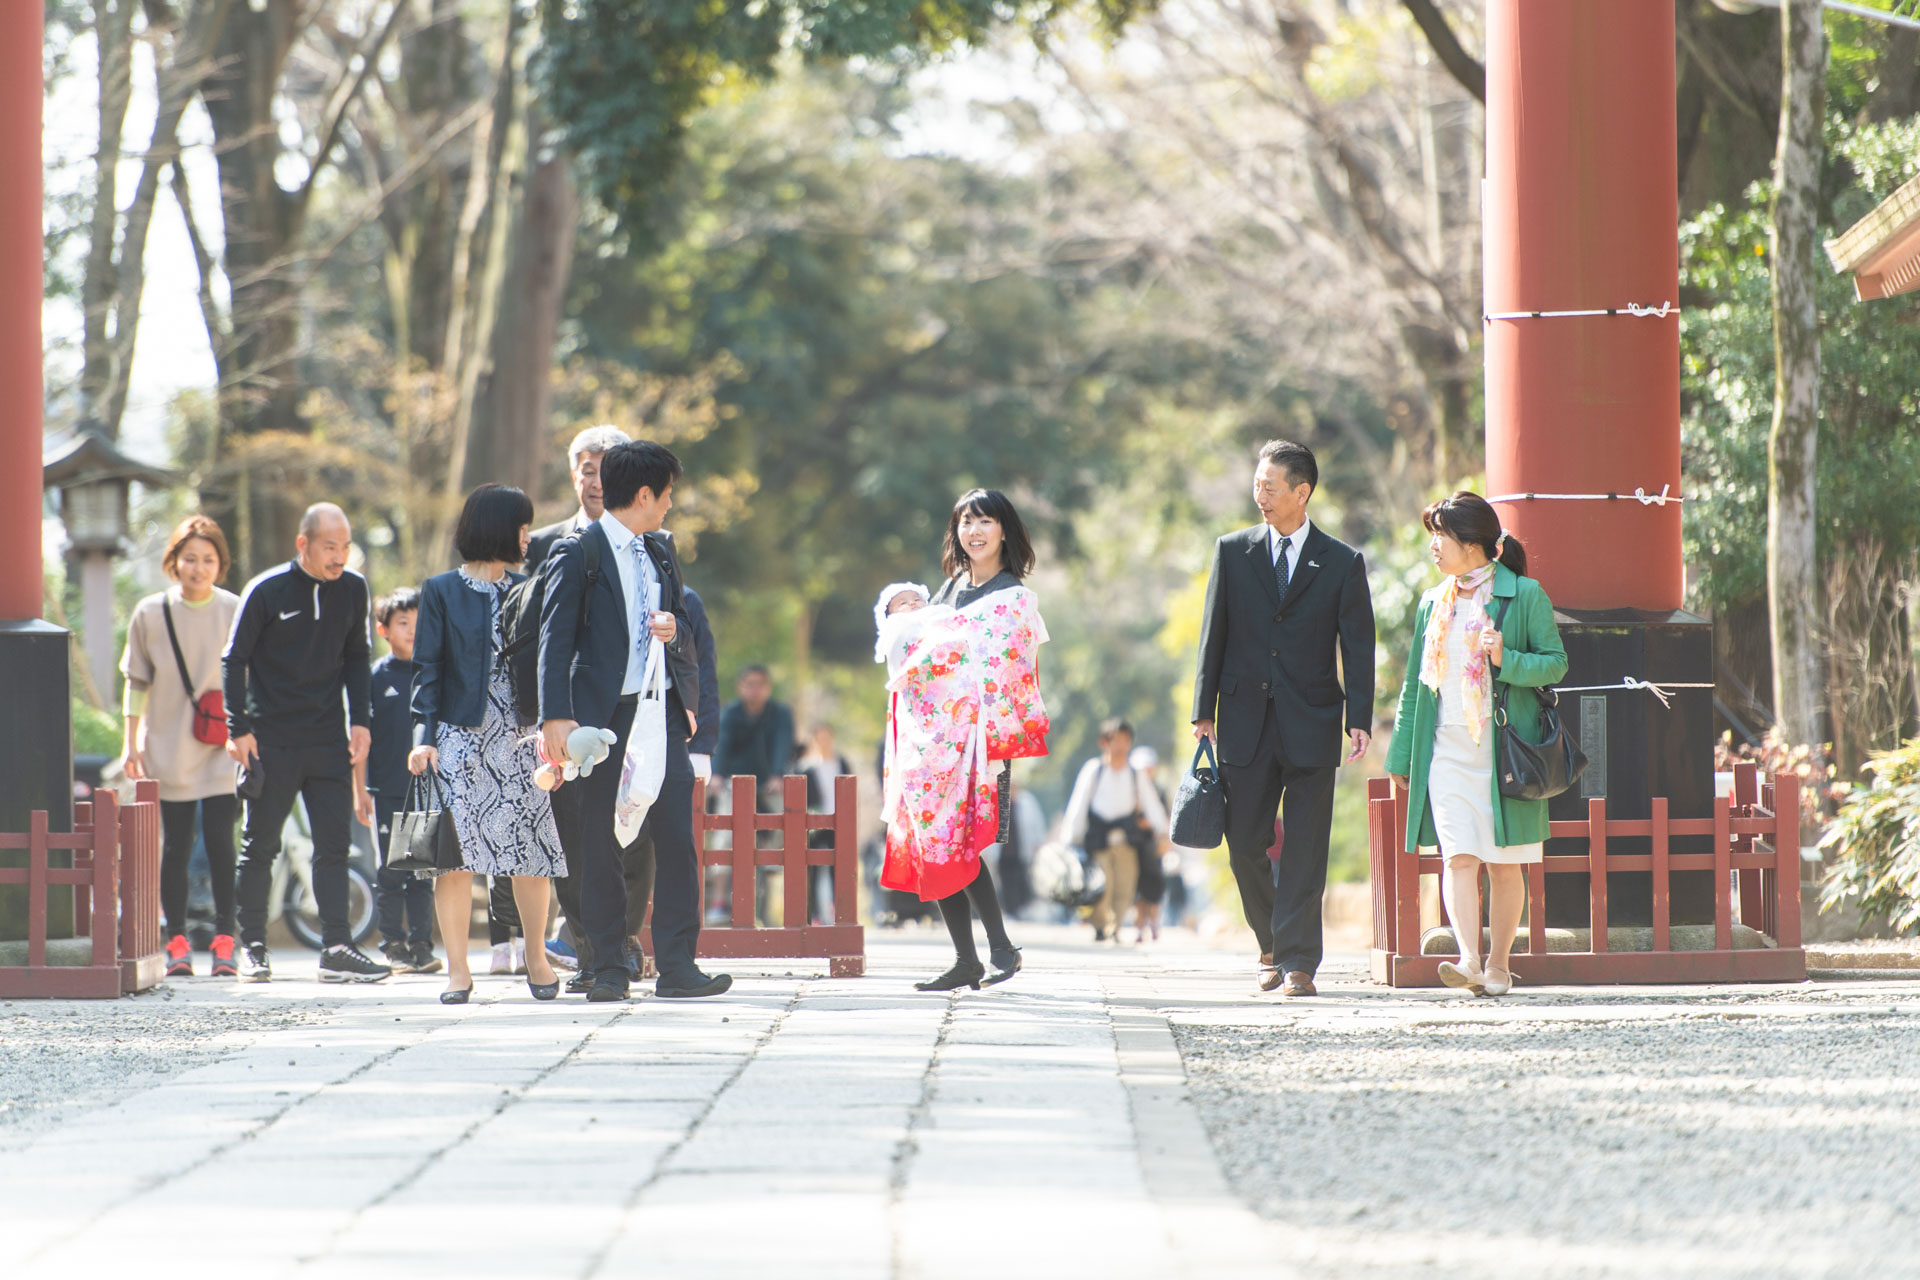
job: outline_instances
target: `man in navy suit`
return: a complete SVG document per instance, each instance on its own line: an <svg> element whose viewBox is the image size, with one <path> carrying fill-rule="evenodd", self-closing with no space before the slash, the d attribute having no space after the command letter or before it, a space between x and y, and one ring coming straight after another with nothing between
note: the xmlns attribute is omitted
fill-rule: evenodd
<svg viewBox="0 0 1920 1280"><path fill-rule="evenodd" d="M590 527L554 543L546 570L551 576L542 611L539 668L542 753L550 762L564 760L566 738L580 723L609 728L617 735L609 761L587 778L565 785L581 787L581 906L596 968L588 999L599 1002L627 999L630 976L622 955L627 896L613 819L623 757L638 701L649 645L656 639L665 646L668 672L666 765L663 786L645 821L657 852L653 926L660 998L684 998L721 994L731 986L730 976L702 974L695 961L700 915L700 886L692 823L693 772L686 739L697 727L686 705L698 705L700 680L682 578L671 541L659 533L683 467L664 446L639 440L613 447L602 458L600 475L605 511Z"/></svg>

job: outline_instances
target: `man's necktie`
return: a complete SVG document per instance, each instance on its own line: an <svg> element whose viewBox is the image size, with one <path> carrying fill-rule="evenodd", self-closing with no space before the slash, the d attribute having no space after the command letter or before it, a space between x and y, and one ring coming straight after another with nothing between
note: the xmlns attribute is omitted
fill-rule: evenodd
<svg viewBox="0 0 1920 1280"><path fill-rule="evenodd" d="M651 635L649 623L655 604L653 587L655 582L654 569L645 548L643 539L637 537L628 544L635 560L635 582L638 596L640 625L636 628L635 645L641 652L643 662Z"/></svg>
<svg viewBox="0 0 1920 1280"><path fill-rule="evenodd" d="M1281 537L1278 542L1278 550L1275 558L1274 569L1279 598L1284 602L1287 595L1290 580L1288 554L1290 543L1290 537Z"/></svg>

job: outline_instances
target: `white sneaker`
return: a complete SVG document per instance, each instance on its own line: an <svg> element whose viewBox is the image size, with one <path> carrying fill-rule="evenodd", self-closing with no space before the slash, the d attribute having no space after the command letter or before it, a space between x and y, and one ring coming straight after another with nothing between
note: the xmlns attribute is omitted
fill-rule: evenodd
<svg viewBox="0 0 1920 1280"><path fill-rule="evenodd" d="M511 972L516 975L525 975L527 971L525 944L524 938L516 936L510 940L511 956Z"/></svg>
<svg viewBox="0 0 1920 1280"><path fill-rule="evenodd" d="M513 954L513 945L510 941L492 946L488 973L492 975L511 975L515 972Z"/></svg>

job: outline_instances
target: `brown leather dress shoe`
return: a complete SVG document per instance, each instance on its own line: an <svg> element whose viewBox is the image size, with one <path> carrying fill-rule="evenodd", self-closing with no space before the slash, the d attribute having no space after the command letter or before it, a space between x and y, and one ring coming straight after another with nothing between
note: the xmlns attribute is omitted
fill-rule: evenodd
<svg viewBox="0 0 1920 1280"><path fill-rule="evenodd" d="M1270 992L1280 985L1283 975L1273 964L1273 956L1269 953L1260 955L1260 966L1258 970L1258 987L1263 992Z"/></svg>
<svg viewBox="0 0 1920 1280"><path fill-rule="evenodd" d="M1281 994L1288 997L1301 996L1316 996L1317 992L1312 975L1304 971L1287 971L1284 983L1281 989Z"/></svg>

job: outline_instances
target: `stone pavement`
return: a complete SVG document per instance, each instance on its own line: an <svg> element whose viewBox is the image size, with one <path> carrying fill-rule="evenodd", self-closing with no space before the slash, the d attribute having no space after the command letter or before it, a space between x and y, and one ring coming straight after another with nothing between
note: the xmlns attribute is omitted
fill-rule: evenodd
<svg viewBox="0 0 1920 1280"><path fill-rule="evenodd" d="M93 1276L159 1259L193 1275L479 1277L995 1277L1168 1277L1219 1273L1273 1274L1269 1227L1230 1195L1186 1091L1181 1061L1147 982L1170 961L1221 998L1251 988L1239 959L1189 942L1148 950L1092 948L1075 932L1024 929L1030 969L1005 986L949 998L912 992L910 981L943 969L950 953L936 934L875 937L867 977L832 981L802 963L756 977L742 965L734 991L720 1000L589 1006L577 997L536 1005L519 980L481 978L472 1005L441 1007L436 976L351 988L310 986L304 954L278 952L274 984L173 983L184 1000L283 1002L298 991L339 1002L324 1021L263 1031L226 1058L182 1072L0 1152L0 1273L12 1278Z"/></svg>

